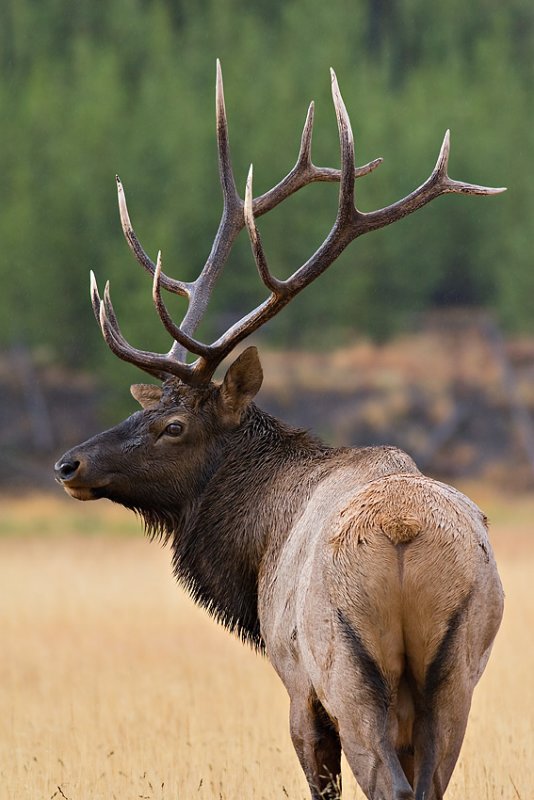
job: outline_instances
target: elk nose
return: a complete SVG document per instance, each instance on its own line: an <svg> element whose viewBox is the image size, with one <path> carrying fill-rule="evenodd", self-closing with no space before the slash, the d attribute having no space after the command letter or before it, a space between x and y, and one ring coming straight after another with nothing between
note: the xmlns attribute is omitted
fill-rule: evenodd
<svg viewBox="0 0 534 800"><path fill-rule="evenodd" d="M65 481L74 477L80 465L80 461L73 459L60 459L55 465L54 469L55 469L56 478L61 481Z"/></svg>

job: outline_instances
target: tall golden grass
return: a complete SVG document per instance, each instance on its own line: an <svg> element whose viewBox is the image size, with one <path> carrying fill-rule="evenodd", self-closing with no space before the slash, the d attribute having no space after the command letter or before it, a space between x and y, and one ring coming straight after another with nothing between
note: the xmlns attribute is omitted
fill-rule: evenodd
<svg viewBox="0 0 534 800"><path fill-rule="evenodd" d="M286 797L305 800L308 792L289 739L285 690L266 661L246 648L190 603L171 575L169 552L144 540L133 517L104 503L79 505L46 500L2 501L0 550L0 799L5 800L128 800L141 797L147 800L272 800ZM448 795L448 800L530 800L534 795L534 534L528 530L534 511L534 499L502 503L493 501L495 547L507 596L505 617L490 663L475 694L466 740ZM345 768L345 797L363 798Z"/></svg>

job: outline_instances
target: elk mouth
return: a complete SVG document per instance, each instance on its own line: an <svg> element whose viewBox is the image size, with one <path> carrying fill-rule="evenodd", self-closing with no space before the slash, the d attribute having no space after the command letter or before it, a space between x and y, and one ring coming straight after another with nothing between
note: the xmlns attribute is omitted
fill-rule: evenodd
<svg viewBox="0 0 534 800"><path fill-rule="evenodd" d="M62 486L66 493L75 499L82 501L87 501L100 499L106 497L105 488L108 484L107 483L95 486L91 486L80 484L70 483L60 478L56 478L56 482Z"/></svg>
<svg viewBox="0 0 534 800"><path fill-rule="evenodd" d="M75 499L82 501L87 501L97 499L93 489L89 487L79 487L62 484L65 492ZM60 483L62 481L57 481Z"/></svg>

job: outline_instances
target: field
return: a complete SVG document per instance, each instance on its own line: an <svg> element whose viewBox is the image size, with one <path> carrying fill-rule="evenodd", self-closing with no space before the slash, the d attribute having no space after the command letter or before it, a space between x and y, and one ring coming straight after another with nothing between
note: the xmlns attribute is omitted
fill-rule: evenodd
<svg viewBox="0 0 534 800"><path fill-rule="evenodd" d="M238 800L307 799L306 785L289 740L285 691L267 662L240 644L190 603L171 576L169 551L144 540L137 522L125 511L105 503L77 504L73 501L40 497L0 500L0 799L5 800L135 800ZM497 498L477 487L470 493L491 515L493 539L507 597L505 618L490 663L476 692L464 748L449 791L447 800L531 800L534 790L534 530L534 497ZM345 769L345 797L363 798Z"/></svg>

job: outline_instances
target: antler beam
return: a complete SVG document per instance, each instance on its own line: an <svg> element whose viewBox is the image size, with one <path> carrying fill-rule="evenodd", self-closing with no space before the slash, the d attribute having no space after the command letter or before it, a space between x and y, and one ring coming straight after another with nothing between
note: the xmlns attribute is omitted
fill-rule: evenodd
<svg viewBox="0 0 534 800"><path fill-rule="evenodd" d="M167 354L150 353L131 347L122 336L110 298L108 285L101 300L93 274L91 278L91 294L94 311L107 343L115 354L159 378L175 375L189 385L199 385L210 381L218 365L237 344L278 313L297 294L325 271L349 244L360 235L386 226L417 210L442 194L451 193L488 196L501 193L505 188L491 188L453 180L448 175L450 135L446 132L435 169L423 184L404 198L382 209L366 213L359 211L354 204L354 180L372 172L383 160L379 158L361 167L355 167L354 142L349 117L339 89L335 72L331 70L332 94L338 127L341 155L340 170L314 166L311 157L314 104L309 105L296 164L287 176L266 193L254 199L252 191L252 166L249 171L244 202L237 191L231 161L221 68L217 60L216 113L219 171L223 197L223 210L218 230L209 257L195 282L184 282L170 278L162 272L161 253L155 265L141 246L131 224L122 185L117 177L120 218L125 237L138 262L153 276L153 298L161 321L175 341ZM286 280L280 280L270 272L255 218L266 213L302 187L317 181L340 182L338 212L331 231L316 252ZM205 311L214 286L226 263L235 239L246 225L259 276L271 294L264 302L232 326L211 345L203 344L192 337ZM188 298L188 309L180 326L174 323L162 299L161 288ZM187 351L198 357L191 365L186 362Z"/></svg>

